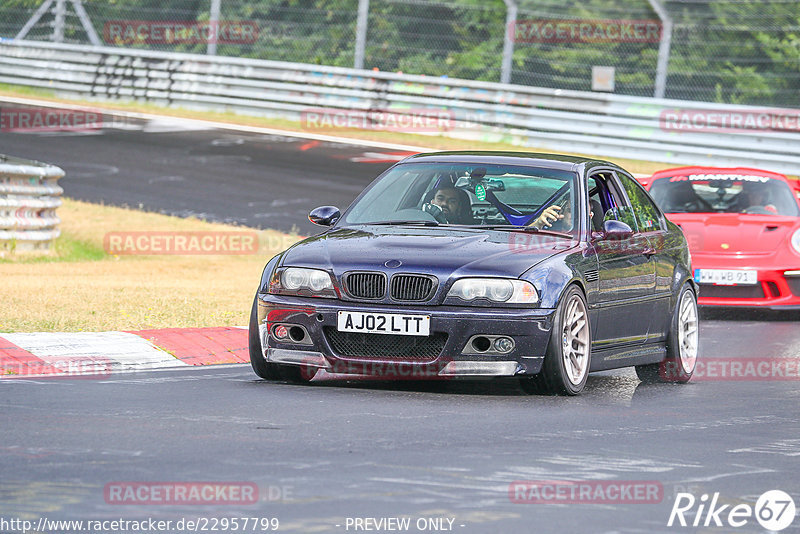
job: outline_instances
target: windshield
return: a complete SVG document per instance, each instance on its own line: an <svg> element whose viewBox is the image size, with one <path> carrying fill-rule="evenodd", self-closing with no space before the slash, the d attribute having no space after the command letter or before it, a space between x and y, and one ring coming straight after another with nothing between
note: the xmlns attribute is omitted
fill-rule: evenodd
<svg viewBox="0 0 800 534"><path fill-rule="evenodd" d="M733 174L697 174L686 176L667 177L654 180L649 193L665 213L741 213L794 216L800 215L800 210L790 187L783 181L764 176Z"/></svg>
<svg viewBox="0 0 800 534"><path fill-rule="evenodd" d="M430 225L483 226L494 225L533 228L570 233L576 228L575 199L576 175L571 172L526 166L426 163L410 163L399 165L391 169L374 184L346 213L343 222L351 224L426 223ZM557 219L542 220L542 213L551 206L556 206L547 213L557 213Z"/></svg>

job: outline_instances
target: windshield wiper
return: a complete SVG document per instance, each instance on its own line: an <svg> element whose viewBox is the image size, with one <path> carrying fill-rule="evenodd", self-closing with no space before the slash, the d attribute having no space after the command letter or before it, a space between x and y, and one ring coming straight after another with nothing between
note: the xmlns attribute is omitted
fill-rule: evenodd
<svg viewBox="0 0 800 534"><path fill-rule="evenodd" d="M520 226L504 224L495 224L491 225L462 225L462 227L480 229L502 230L513 231L517 231L529 233L541 233L549 235L571 239L575 237L568 233L544 229L540 229L534 226Z"/></svg>
<svg viewBox="0 0 800 534"><path fill-rule="evenodd" d="M410 225L429 226L433 227L440 226L440 223L433 221L421 221L418 220L414 221L379 221L375 222L361 223L367 225Z"/></svg>

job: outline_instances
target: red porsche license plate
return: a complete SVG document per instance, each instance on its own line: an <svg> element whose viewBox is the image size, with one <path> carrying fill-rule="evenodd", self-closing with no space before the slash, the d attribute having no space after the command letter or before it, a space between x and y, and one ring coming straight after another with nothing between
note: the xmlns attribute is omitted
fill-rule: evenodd
<svg viewBox="0 0 800 534"><path fill-rule="evenodd" d="M694 278L696 282L702 284L725 285L754 285L758 283L757 275L757 271L753 270L706 269L695 269Z"/></svg>

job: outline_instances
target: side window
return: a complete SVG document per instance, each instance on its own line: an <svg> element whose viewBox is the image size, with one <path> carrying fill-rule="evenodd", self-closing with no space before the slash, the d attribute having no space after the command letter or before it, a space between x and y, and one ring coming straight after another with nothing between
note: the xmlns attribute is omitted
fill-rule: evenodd
<svg viewBox="0 0 800 534"><path fill-rule="evenodd" d="M588 186L589 209L590 221L590 230L595 232L603 230L603 217L605 211L603 207L601 190L597 180L593 177L590 177L587 182Z"/></svg>
<svg viewBox="0 0 800 534"><path fill-rule="evenodd" d="M646 232L658 231L663 229L661 216L659 210L643 188L639 184L635 183L634 179L626 175L618 174L619 178L625 188L633 208L633 212L641 232Z"/></svg>
<svg viewBox="0 0 800 534"><path fill-rule="evenodd" d="M608 220L615 220L626 223L635 233L638 228L634 213L611 173L607 172L601 172L591 175L590 180L591 184L593 179L596 186L596 191L590 190L590 203L597 208L598 204L602 209L602 217L593 225L602 228L602 223Z"/></svg>

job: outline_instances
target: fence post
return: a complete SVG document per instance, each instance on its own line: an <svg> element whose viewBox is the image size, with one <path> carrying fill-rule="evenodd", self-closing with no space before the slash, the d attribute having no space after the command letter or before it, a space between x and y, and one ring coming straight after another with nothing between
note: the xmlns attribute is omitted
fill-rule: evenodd
<svg viewBox="0 0 800 534"><path fill-rule="evenodd" d="M53 24L53 33L50 38L55 42L63 42L64 38L64 32L66 11L65 0L49 0L45 0L31 17L27 21L23 27L17 34L14 39L19 40L23 40L38 21L47 13L54 1L56 5L53 10L55 16ZM71 0L74 9L91 43L96 46L103 46L82 4L81 0Z"/></svg>
<svg viewBox="0 0 800 534"><path fill-rule="evenodd" d="M15 37L16 40L21 40L25 38L28 33L48 10L53 1L54 0L47 0L42 3L36 11L25 24Z"/></svg>
<svg viewBox="0 0 800 534"><path fill-rule="evenodd" d="M84 7L81 0L72 0L73 8L77 15L91 43L96 46L102 46L102 43L98 36Z"/></svg>
<svg viewBox="0 0 800 534"><path fill-rule="evenodd" d="M66 12L65 7L65 0L56 0L56 4L54 12L55 18L53 28L53 35L52 40L59 43L64 41L65 16Z"/></svg>
<svg viewBox="0 0 800 534"><path fill-rule="evenodd" d="M221 0L211 0L209 18L209 40L207 46L207 55L216 55L217 51L217 42L219 38L219 30L220 6Z"/></svg>
<svg viewBox="0 0 800 534"><path fill-rule="evenodd" d="M673 23L667 12L659 2L658 0L648 0L651 6L659 17L662 23L662 31L659 45L654 94L654 98L664 98L665 93L670 52L671 42L671 38Z"/></svg>
<svg viewBox="0 0 800 534"><path fill-rule="evenodd" d="M515 29L518 7L514 0L504 0L507 9L505 27L501 74L501 83L511 83L511 79L512 63L514 47Z"/></svg>
<svg viewBox="0 0 800 534"><path fill-rule="evenodd" d="M364 69L365 50L368 24L369 0L359 0L356 33L356 38L354 56L354 68L359 69Z"/></svg>

